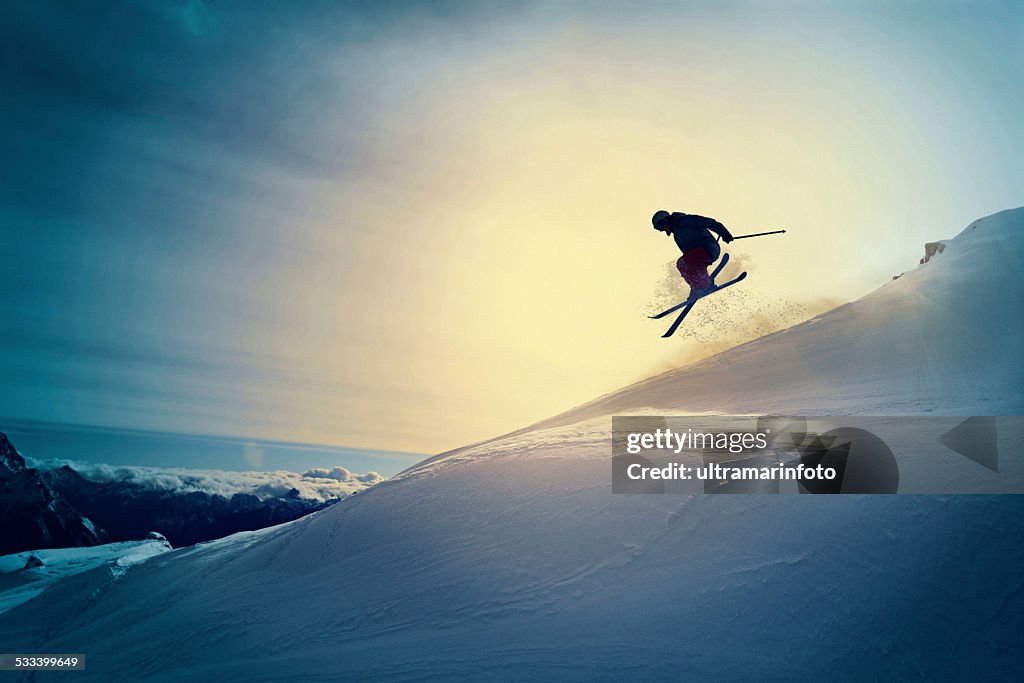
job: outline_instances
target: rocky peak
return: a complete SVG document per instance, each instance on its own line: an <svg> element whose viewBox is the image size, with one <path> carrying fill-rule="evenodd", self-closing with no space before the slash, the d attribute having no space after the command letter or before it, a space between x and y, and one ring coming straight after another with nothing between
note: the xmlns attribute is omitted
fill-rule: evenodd
<svg viewBox="0 0 1024 683"><path fill-rule="evenodd" d="M24 459L9 440L6 434L0 432L0 475L7 474L11 474L26 470L26 465Z"/></svg>

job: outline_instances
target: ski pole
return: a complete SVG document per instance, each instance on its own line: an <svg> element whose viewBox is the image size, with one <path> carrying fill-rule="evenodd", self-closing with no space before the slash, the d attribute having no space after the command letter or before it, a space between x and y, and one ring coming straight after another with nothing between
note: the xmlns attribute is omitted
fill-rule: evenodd
<svg viewBox="0 0 1024 683"><path fill-rule="evenodd" d="M765 232L760 233L752 234L737 236L733 237L733 240L762 236L767 235L778 234L787 232L785 230L779 230L775 231Z"/></svg>

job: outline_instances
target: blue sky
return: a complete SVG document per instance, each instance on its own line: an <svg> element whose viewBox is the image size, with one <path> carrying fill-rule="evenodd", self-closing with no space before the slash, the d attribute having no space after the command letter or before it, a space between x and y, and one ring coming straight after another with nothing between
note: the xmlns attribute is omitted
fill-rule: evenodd
<svg viewBox="0 0 1024 683"><path fill-rule="evenodd" d="M923 242L950 236L979 216L1023 203L1024 11L1018 3L330 3L189 2L19 3L6 9L0 31L3 147L0 189L4 286L0 295L0 417L431 452L513 429L652 373L677 359L635 315L671 254L645 231L649 214L659 208L711 214L736 227L788 226L792 240L758 246L749 285L783 300L855 299L916 262Z"/></svg>

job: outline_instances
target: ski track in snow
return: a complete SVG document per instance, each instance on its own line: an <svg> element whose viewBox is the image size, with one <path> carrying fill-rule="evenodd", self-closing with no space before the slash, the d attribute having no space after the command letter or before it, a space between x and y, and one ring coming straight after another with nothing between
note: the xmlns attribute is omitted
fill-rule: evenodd
<svg viewBox="0 0 1024 683"><path fill-rule="evenodd" d="M351 678L414 681L442 678L602 680L711 678L717 680L1020 679L1024 638L1024 496L796 496L610 495L610 414L685 414L700 411L739 414L1022 414L1024 323L1012 305L1024 291L1024 209L978 220L933 260L858 301L686 368L654 377L512 434L437 456L338 504L295 522L163 554L135 566L117 581L101 569L70 575L0 616L0 640L8 651L86 651L89 669L75 680L332 681ZM698 388L705 404L691 402Z"/></svg>

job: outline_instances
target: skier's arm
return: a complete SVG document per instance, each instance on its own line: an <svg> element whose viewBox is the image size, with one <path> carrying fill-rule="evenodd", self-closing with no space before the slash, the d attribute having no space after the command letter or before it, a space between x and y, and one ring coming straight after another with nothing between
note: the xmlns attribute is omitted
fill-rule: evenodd
<svg viewBox="0 0 1024 683"><path fill-rule="evenodd" d="M706 227L710 230L718 234L726 243L730 243L733 239L733 237L727 228L719 222L713 219L708 218L707 220Z"/></svg>

